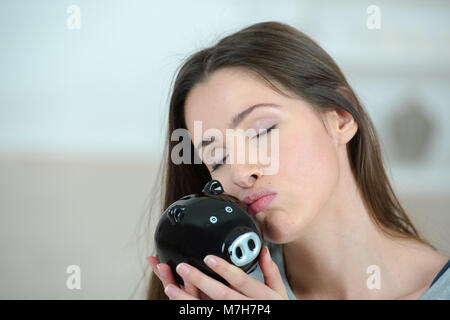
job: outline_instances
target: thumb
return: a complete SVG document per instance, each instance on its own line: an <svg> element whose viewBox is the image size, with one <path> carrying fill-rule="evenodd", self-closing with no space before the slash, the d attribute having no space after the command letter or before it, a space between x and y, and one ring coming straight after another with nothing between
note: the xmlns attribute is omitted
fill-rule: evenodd
<svg viewBox="0 0 450 320"><path fill-rule="evenodd" d="M265 246L261 255L260 260L260 267L264 276L264 281L266 285L287 299L287 292L277 265L271 258L269 250L267 246Z"/></svg>

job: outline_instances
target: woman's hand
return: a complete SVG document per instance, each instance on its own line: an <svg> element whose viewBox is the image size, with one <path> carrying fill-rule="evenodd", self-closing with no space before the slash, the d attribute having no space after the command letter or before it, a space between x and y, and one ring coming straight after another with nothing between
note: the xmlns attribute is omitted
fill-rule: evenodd
<svg viewBox="0 0 450 320"><path fill-rule="evenodd" d="M265 247L259 258L260 267L264 276L264 284L248 275L242 270L223 259L213 255L208 255L204 261L211 269L228 281L229 287L218 281L206 275L194 267L186 263L181 263L177 266L176 271L184 281L185 286L178 286L176 282L169 266L164 263L160 263L157 257L151 256L147 258L155 273L162 282L166 293L171 300L205 299L224 300L230 300L259 299L267 300L276 299L289 299L277 265L271 258L268 248Z"/></svg>

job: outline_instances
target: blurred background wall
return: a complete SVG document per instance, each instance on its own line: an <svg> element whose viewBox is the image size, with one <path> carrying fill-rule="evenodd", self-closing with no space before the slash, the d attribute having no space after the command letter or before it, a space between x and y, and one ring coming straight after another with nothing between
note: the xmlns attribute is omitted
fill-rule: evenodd
<svg viewBox="0 0 450 320"><path fill-rule="evenodd" d="M340 66L371 116L380 135L392 182L401 200L419 229L442 253L450 255L450 14L449 1L217 1L60 0L48 1L2 0L0 7L0 299L107 299L143 298L144 285L132 295L146 264L144 255L138 251L136 238L142 215L148 211L152 186L162 153L171 82L176 69L187 55L212 44L224 36L256 22L273 20L288 23L309 35L327 50ZM69 290L66 286L68 265L78 265L81 269L81 290ZM381 11L379 29L369 21L374 12L372 4Z"/></svg>

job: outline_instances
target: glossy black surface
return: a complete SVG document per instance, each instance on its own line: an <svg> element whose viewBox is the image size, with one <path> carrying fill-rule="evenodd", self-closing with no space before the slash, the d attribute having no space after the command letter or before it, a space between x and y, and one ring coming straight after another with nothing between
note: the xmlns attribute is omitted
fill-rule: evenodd
<svg viewBox="0 0 450 320"><path fill-rule="evenodd" d="M255 232L263 244L263 238L257 225L253 219L245 210L245 205L235 198L225 193L219 181L213 180L207 183L201 194L193 194L185 196L170 205L161 216L155 232L155 240L157 253L161 262L166 263L170 266L178 284L183 284L182 278L175 271L176 266L181 262L186 262L194 266L206 274L227 285L227 281L211 270L203 261L205 255L212 254L220 257L232 263L227 249L235 239L246 232ZM257 266L260 250L257 256L253 261L239 267L248 273L254 270Z"/></svg>

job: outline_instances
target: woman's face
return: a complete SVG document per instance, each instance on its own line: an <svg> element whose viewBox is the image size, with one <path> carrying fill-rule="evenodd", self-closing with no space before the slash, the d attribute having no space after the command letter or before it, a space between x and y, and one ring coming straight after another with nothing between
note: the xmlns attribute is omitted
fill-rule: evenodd
<svg viewBox="0 0 450 320"><path fill-rule="evenodd" d="M262 188L276 192L276 196L266 209L256 214L255 218L263 230L265 239L277 243L285 243L295 240L320 211L331 197L338 181L339 171L339 163L335 139L326 130L327 121L322 122L320 116L305 102L297 98L289 98L278 93L253 74L238 68L225 68L217 71L204 83L197 84L188 95L185 105L185 118L188 131L195 147L206 137L205 131L214 127L221 132L222 140L217 139L202 150L202 155L216 155L220 149L227 155L226 131L231 120L236 114L256 104L265 103L277 105L255 108L235 127L244 131L251 129L257 130L271 128L274 124L278 130L278 159L271 158L271 161L278 161L278 170L269 174L263 174L270 164L239 162L235 159L228 159L214 171L212 164L206 164L213 179L219 180L223 185L225 192L240 198L248 192ZM245 144L235 145L234 154L248 148L253 148L254 144L248 143L253 139L262 139L250 136ZM201 121L201 134L194 135L194 121ZM271 139L277 135L267 133L268 145L273 146ZM270 146L268 156L275 155ZM220 159L212 157L216 164Z"/></svg>

